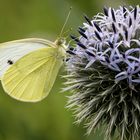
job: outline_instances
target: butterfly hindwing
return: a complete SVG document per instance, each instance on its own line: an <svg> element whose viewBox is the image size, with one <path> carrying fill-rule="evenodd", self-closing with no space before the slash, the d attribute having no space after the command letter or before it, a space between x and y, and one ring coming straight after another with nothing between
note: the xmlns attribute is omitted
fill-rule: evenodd
<svg viewBox="0 0 140 140"><path fill-rule="evenodd" d="M59 70L63 63L62 59L57 58L57 48L49 47L45 48L43 48L30 53L24 56L10 67L5 73L1 80L2 80L2 84L4 88L5 91L12 97L19 100L24 101L35 102L41 100L47 96L51 89L53 85Z"/></svg>

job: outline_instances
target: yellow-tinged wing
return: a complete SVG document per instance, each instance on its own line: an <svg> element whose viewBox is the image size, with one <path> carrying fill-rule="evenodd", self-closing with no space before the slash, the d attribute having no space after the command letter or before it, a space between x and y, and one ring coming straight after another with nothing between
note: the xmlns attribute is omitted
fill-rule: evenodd
<svg viewBox="0 0 140 140"><path fill-rule="evenodd" d="M27 39L23 39L12 41L7 42L3 43L0 43L0 81L1 79L1 78L6 71L7 70L8 70L11 65L10 66L8 62L9 60L12 61L14 63L15 63L21 58L25 55L39 49L48 47L49 46L54 46L56 45L52 42L48 40L37 38L29 38Z"/></svg>
<svg viewBox="0 0 140 140"><path fill-rule="evenodd" d="M47 48L43 48L36 51L30 53L24 56L20 59L8 69L2 78L2 84L5 91L12 97L18 100L29 102L36 102L41 100L46 97L49 93L53 85L57 75L60 68L63 63L63 60L59 57L58 56L58 48L48 47Z"/></svg>

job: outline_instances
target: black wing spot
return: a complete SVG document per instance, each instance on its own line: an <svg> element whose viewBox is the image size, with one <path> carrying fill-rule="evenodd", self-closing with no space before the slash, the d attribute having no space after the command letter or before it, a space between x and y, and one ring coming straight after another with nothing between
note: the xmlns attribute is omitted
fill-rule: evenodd
<svg viewBox="0 0 140 140"><path fill-rule="evenodd" d="M12 60L8 60L7 62L10 66L11 65L14 63Z"/></svg>

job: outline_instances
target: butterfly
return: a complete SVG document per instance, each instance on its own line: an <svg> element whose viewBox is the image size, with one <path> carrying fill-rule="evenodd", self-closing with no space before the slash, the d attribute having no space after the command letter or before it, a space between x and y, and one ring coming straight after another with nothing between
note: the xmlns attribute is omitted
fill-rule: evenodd
<svg viewBox="0 0 140 140"><path fill-rule="evenodd" d="M54 83L60 68L63 64L63 60L66 60L66 51L67 47L65 39L61 36L65 26L70 14L70 10L67 17L60 34L59 38L54 42L45 39L35 38L24 39L12 41L0 44L0 78L4 91L9 95L15 99L26 102L36 102L41 100L45 98L49 93Z"/></svg>
<svg viewBox="0 0 140 140"><path fill-rule="evenodd" d="M54 42L52 42L48 40L36 38L31 38L27 39L23 39L0 44L0 79L3 87L6 93L12 97L18 100L28 102L36 102L41 100L46 97L49 93L54 83L59 70L63 64L63 61L66 57L66 47L65 42L66 41L61 38L60 38Z"/></svg>

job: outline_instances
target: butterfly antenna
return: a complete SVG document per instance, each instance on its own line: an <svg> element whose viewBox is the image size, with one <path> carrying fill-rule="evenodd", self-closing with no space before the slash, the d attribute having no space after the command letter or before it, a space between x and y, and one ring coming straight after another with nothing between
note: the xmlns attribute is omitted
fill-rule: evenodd
<svg viewBox="0 0 140 140"><path fill-rule="evenodd" d="M71 13L72 8L71 6L67 16L63 26L60 33L59 37L61 37L65 28L69 18Z"/></svg>

